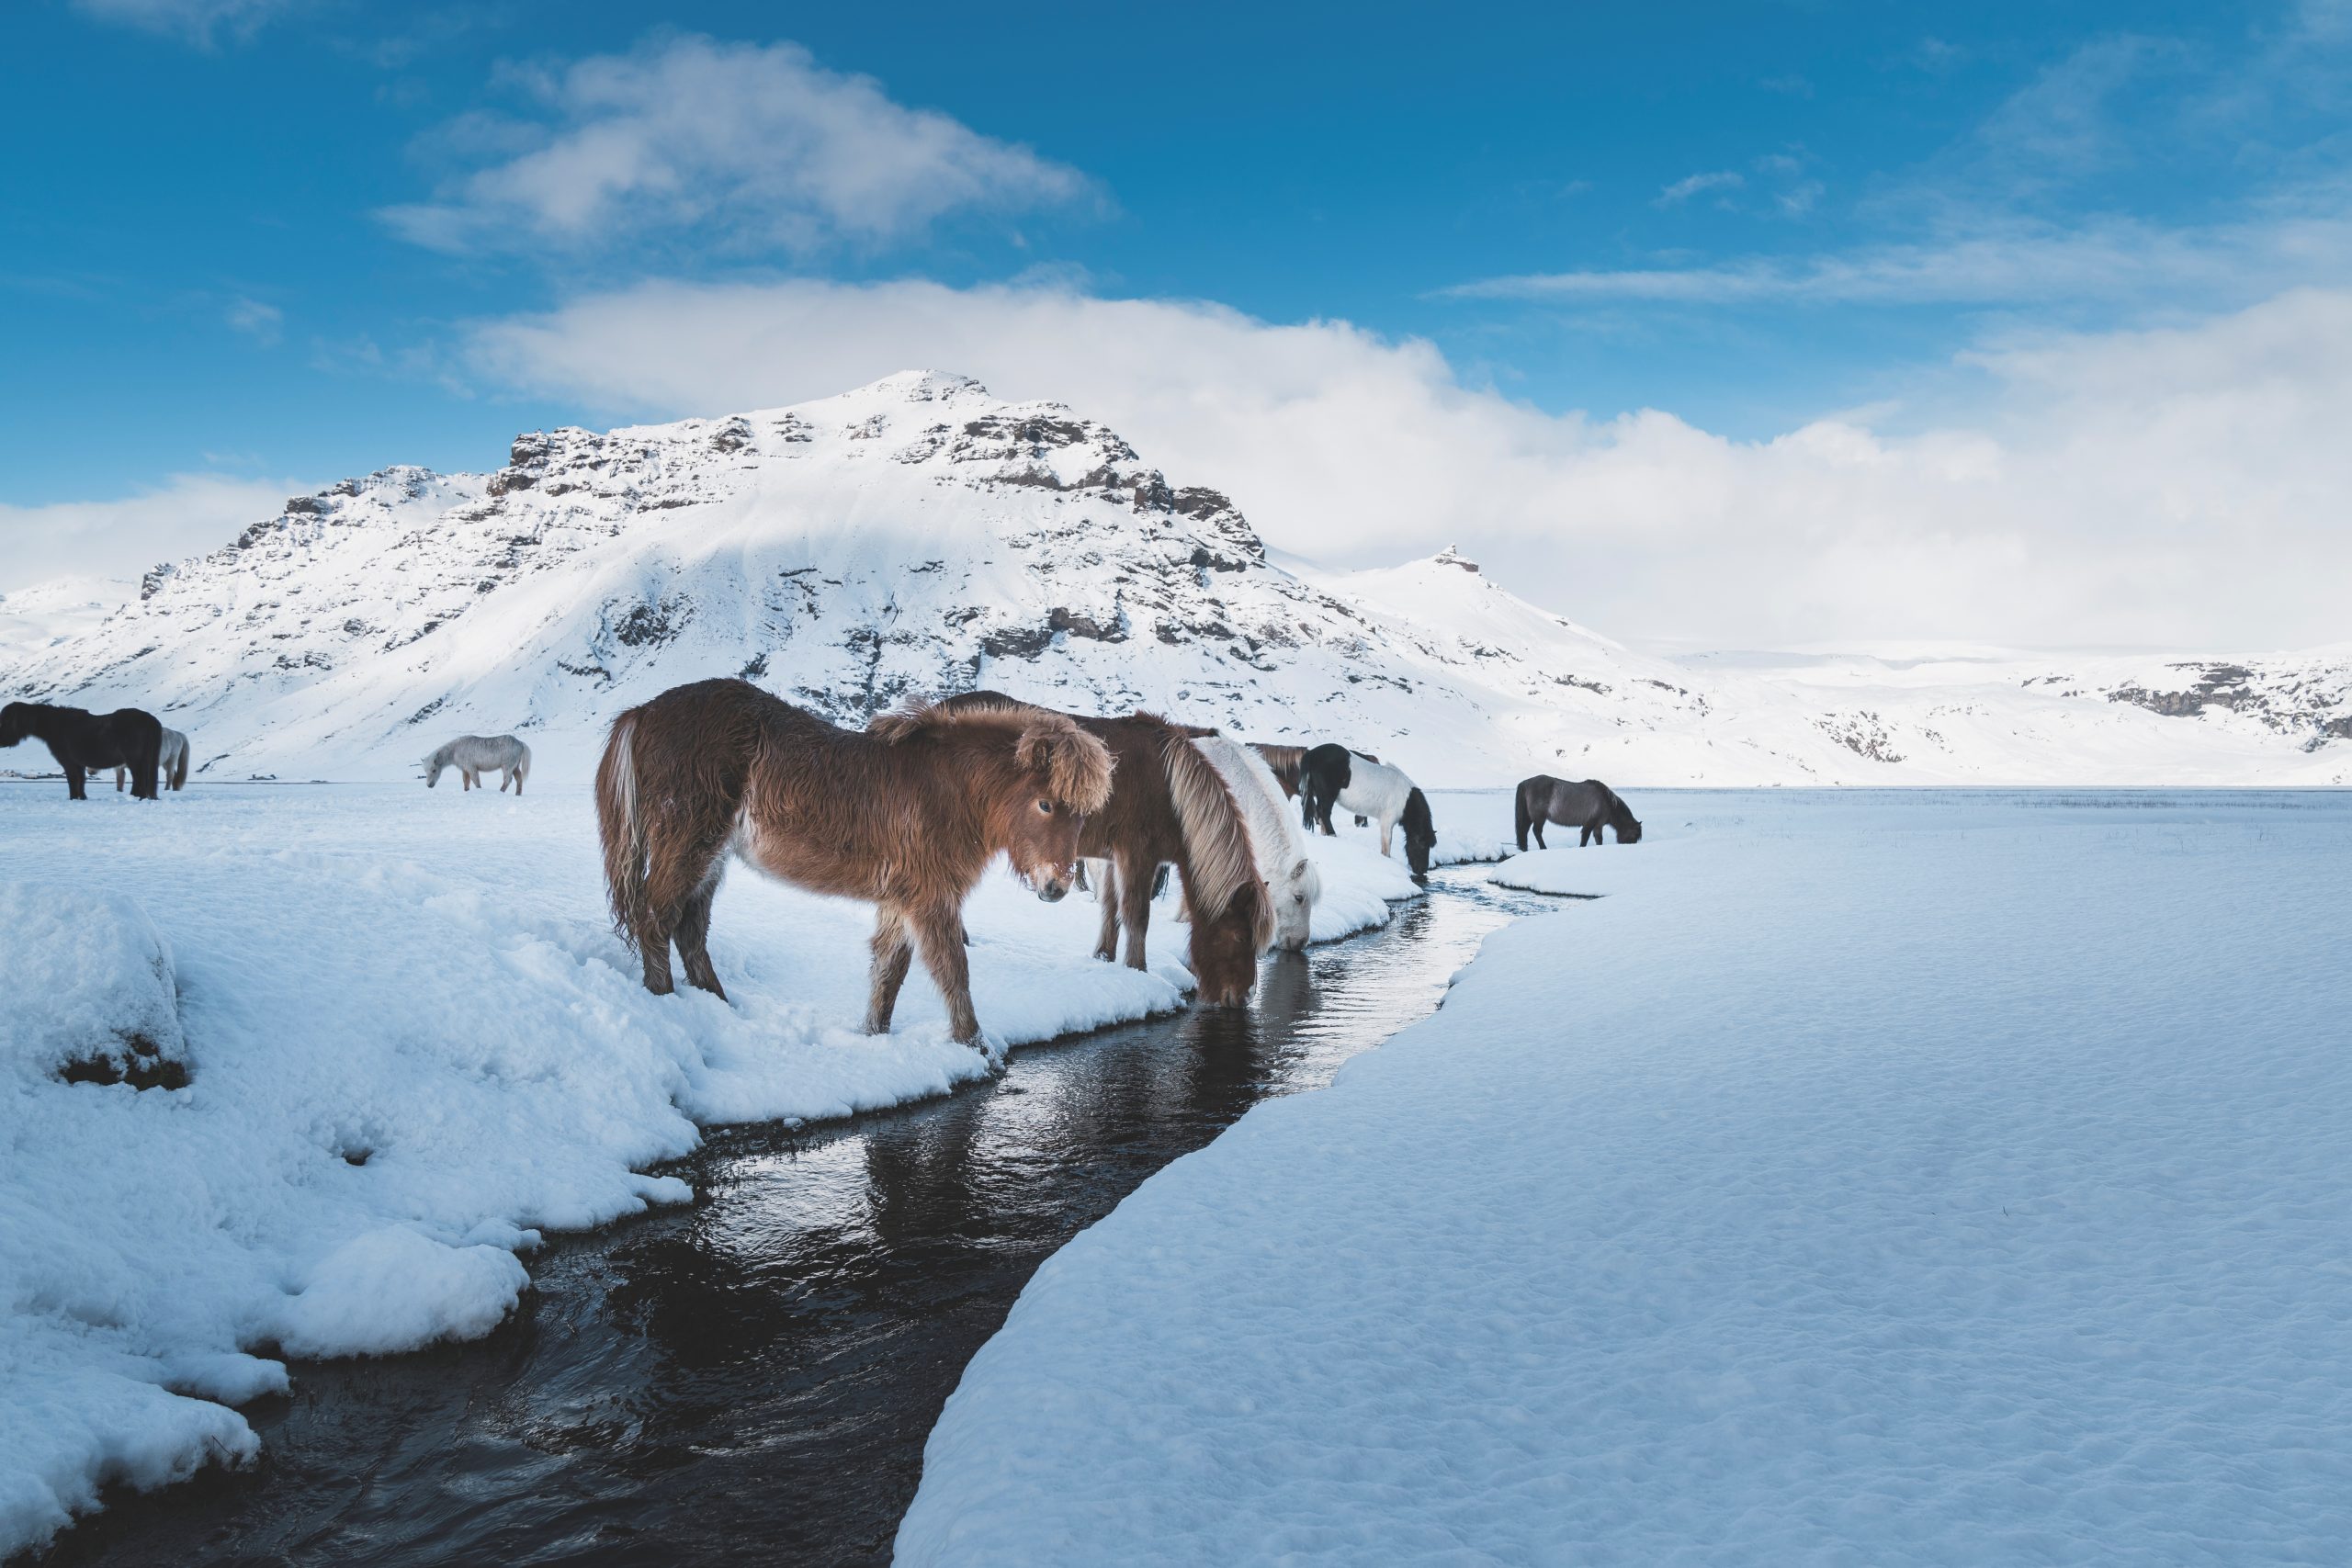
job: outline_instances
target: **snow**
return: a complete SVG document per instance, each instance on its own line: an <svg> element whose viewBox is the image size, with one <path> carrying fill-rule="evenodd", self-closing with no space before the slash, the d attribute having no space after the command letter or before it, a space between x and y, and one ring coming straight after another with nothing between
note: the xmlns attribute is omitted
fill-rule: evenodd
<svg viewBox="0 0 2352 1568"><path fill-rule="evenodd" d="M1673 855L1672 846L1658 844L1646 838L1639 844L1623 847L1623 853L1601 853L1614 845L1577 848L1558 846L1519 853L1492 867L1486 879L1497 886L1557 896L1598 897L1647 885L1645 874L1654 872L1659 854Z"/></svg>
<svg viewBox="0 0 2352 1568"><path fill-rule="evenodd" d="M486 1332L512 1307L543 1231L585 1227L692 1196L685 1183L649 1168L694 1148L700 1125L730 1120L835 1117L944 1092L989 1071L979 1055L949 1040L938 995L918 965L887 1039L862 1035L870 909L797 893L735 868L717 901L711 948L731 998L650 996L605 920L589 796L540 768L528 797L406 786L200 785L152 805L106 794L73 804L55 782L0 787L0 1554L46 1538L112 1482L149 1487L256 1453L254 1433L231 1406L288 1386L283 1358L388 1353ZM1095 910L1082 899L1048 907L993 873L967 908L976 1008L999 1048L1179 1008L1191 983L1174 943L1150 974L1091 961ZM60 1081L58 1067L137 1036L187 1064L183 1089ZM1370 887L1377 872L1359 866L1333 881Z"/></svg>
<svg viewBox="0 0 2352 1568"><path fill-rule="evenodd" d="M2346 794L1904 793L1652 794L1643 844L1579 857L1626 875L1612 893L1495 934L1432 1019L1348 1065L1329 1090L1263 1103L1215 1143L1162 1170L1042 1268L943 1412L897 1550L902 1564L1451 1562L2246 1564L2337 1561L2352 1533L2352 1316L2344 1312L2352 1152L2352 934L2341 916L2352 807Z"/></svg>
<svg viewBox="0 0 2352 1568"><path fill-rule="evenodd" d="M72 1063L106 1060L120 1068L135 1054L175 1062L185 1058L172 951L136 902L71 882L47 886L0 881L0 970L14 995L7 1005L7 1030L0 1037L0 1070L22 1079L55 1074Z"/></svg>

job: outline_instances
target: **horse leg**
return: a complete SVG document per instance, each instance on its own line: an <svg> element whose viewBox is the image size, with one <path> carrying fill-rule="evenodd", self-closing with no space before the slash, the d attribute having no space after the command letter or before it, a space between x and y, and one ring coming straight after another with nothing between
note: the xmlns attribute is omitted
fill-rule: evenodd
<svg viewBox="0 0 2352 1568"><path fill-rule="evenodd" d="M1124 856L1119 863L1120 912L1126 936L1125 964L1137 971L1146 969L1146 940L1150 913L1152 875L1142 868L1129 863Z"/></svg>
<svg viewBox="0 0 2352 1568"><path fill-rule="evenodd" d="M154 749L142 748L139 753L130 759L131 793L135 799L159 800L160 739Z"/></svg>
<svg viewBox="0 0 2352 1568"><path fill-rule="evenodd" d="M1578 848L1600 841L1601 832L1600 820L1596 818L1586 823L1580 828Z"/></svg>
<svg viewBox="0 0 2352 1568"><path fill-rule="evenodd" d="M967 953L960 939L962 929L960 908L953 906L924 910L914 915L915 936L928 969L947 1004L952 1037L960 1043L979 1047L979 1028L971 1000Z"/></svg>
<svg viewBox="0 0 2352 1568"><path fill-rule="evenodd" d="M67 761L62 764L69 788L69 799L86 800L84 768L78 761Z"/></svg>
<svg viewBox="0 0 2352 1568"><path fill-rule="evenodd" d="M870 942L872 956L868 1010L864 1023L867 1034L888 1034L899 993L910 969L913 951L903 913L891 905L877 906L876 927Z"/></svg>
<svg viewBox="0 0 2352 1568"><path fill-rule="evenodd" d="M1532 831L1536 848L1540 850L1546 848L1544 833L1544 829L1548 819L1540 816L1533 818L1529 825L1529 829ZM1527 846L1526 838L1528 830L1522 830L1520 841L1520 847L1523 852Z"/></svg>
<svg viewBox="0 0 2352 1568"><path fill-rule="evenodd" d="M500 792L506 793L509 784L513 780L513 771L512 767L501 768L502 778Z"/></svg>
<svg viewBox="0 0 2352 1568"><path fill-rule="evenodd" d="M726 999L726 996L707 952L707 943L712 907L725 861L714 860L712 869L703 885L688 897L681 909L674 940L683 960L687 983Z"/></svg>
<svg viewBox="0 0 2352 1568"><path fill-rule="evenodd" d="M1380 819L1381 855L1387 859L1391 853L1392 834L1395 819L1385 815Z"/></svg>
<svg viewBox="0 0 2352 1568"><path fill-rule="evenodd" d="M1120 925L1120 879L1115 860L1105 859L1096 892L1102 915L1098 941L1092 955L1100 961L1116 963Z"/></svg>
<svg viewBox="0 0 2352 1568"><path fill-rule="evenodd" d="M124 766L117 765L114 769L115 786L119 794L123 792L127 776L127 770Z"/></svg>

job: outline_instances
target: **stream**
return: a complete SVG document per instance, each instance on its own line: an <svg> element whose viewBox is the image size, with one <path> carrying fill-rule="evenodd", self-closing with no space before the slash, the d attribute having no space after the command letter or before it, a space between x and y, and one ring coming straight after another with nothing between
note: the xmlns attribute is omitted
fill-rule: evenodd
<svg viewBox="0 0 2352 1568"><path fill-rule="evenodd" d="M488 1338L381 1359L296 1364L293 1393L247 1407L265 1446L259 1465L144 1495L118 1495L33 1562L93 1563L882 1563L920 1478L923 1440L973 1353L997 1330L1037 1265L1165 1164L1209 1142L1259 1100L1325 1086L1341 1063L1430 1013L1489 931L1556 902L1488 887L1478 868L1445 869L1383 930L1266 962L1250 1010L1189 1012L1018 1050L1003 1077L938 1100L795 1131L771 1124L714 1129L695 1155L663 1168L692 1182L695 1201L583 1235L557 1237L530 1258L535 1289Z"/></svg>

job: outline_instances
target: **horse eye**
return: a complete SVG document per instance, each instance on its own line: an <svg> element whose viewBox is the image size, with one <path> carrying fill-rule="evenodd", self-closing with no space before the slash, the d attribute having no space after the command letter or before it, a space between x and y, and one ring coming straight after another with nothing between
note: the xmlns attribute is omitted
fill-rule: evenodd
<svg viewBox="0 0 2352 1568"><path fill-rule="evenodd" d="M1053 801L1041 799L1037 803L1037 808L1042 814L1052 815L1055 808Z"/></svg>

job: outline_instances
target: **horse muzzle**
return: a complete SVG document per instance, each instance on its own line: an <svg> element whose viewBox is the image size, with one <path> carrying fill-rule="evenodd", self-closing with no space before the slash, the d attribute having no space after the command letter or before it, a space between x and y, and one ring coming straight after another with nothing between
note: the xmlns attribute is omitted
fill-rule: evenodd
<svg viewBox="0 0 2352 1568"><path fill-rule="evenodd" d="M1056 903L1064 898L1069 890L1069 880L1058 874L1040 879L1036 888L1037 895L1044 903Z"/></svg>

